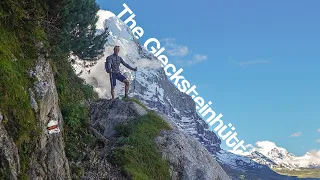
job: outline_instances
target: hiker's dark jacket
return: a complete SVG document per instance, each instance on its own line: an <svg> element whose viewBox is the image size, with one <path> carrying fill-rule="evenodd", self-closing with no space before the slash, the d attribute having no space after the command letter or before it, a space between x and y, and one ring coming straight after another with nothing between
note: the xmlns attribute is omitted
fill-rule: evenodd
<svg viewBox="0 0 320 180"><path fill-rule="evenodd" d="M119 73L120 71L120 63L121 63L126 67L129 69L134 70L134 68L133 68L129 65L119 56L114 53L114 54L111 55L107 57L108 66L109 68L111 64L112 73Z"/></svg>

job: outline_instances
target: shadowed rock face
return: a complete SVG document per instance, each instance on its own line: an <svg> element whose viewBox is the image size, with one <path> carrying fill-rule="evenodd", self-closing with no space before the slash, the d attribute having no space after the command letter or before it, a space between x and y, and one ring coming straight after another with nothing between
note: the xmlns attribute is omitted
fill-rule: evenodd
<svg viewBox="0 0 320 180"><path fill-rule="evenodd" d="M213 158L210 154L197 140L181 131L175 123L163 113L158 114L170 125L173 130L162 131L160 135L155 140L158 149L163 158L168 160L170 165L170 172L172 179L195 180L193 179L206 180L213 180L219 177L220 179L225 180L230 179L217 162ZM141 115L145 115L147 112L140 106L133 102L126 102L119 100L108 100L102 99L91 104L91 124L94 130L106 139L107 145L102 149L95 149L93 154L98 154L99 156L95 158L97 160L92 159L87 165L86 179L94 179L93 174L95 178L108 178L121 179L126 177L121 176L117 169L109 164L106 159L106 154L108 153L108 149L112 148L112 139L115 131L114 128L117 123L126 123ZM103 174L98 171L102 169L109 173ZM93 163L98 160L103 163Z"/></svg>
<svg viewBox="0 0 320 180"><path fill-rule="evenodd" d="M0 174L6 175L5 176L5 178L16 180L20 172L20 166L19 159L18 150L13 141L13 139L8 136L7 132L4 127L0 124Z"/></svg>

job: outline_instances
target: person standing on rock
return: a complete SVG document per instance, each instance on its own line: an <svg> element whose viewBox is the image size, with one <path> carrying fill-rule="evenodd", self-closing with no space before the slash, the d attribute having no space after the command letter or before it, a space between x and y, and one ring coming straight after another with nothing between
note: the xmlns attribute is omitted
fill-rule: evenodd
<svg viewBox="0 0 320 180"><path fill-rule="evenodd" d="M114 91L116 84L116 80L118 80L125 84L125 98L128 98L129 85L130 85L129 81L126 78L126 77L121 74L120 69L120 64L122 64L129 69L135 71L137 71L137 67L135 68L133 68L129 65L118 55L120 50L120 48L119 46L115 46L114 49L114 53L106 58L105 67L107 72L109 73L110 77L111 91L112 99L114 99Z"/></svg>

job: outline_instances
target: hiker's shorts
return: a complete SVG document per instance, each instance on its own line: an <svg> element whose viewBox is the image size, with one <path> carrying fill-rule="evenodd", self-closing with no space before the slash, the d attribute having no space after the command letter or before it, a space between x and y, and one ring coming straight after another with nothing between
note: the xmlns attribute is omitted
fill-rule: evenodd
<svg viewBox="0 0 320 180"><path fill-rule="evenodd" d="M111 88L114 88L116 85L116 80L118 80L122 82L127 78L120 73L110 73L109 76L110 76L110 80Z"/></svg>

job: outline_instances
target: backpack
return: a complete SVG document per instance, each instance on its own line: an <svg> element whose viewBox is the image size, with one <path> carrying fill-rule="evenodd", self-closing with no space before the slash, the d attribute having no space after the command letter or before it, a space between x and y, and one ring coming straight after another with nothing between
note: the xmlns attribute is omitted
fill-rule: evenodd
<svg viewBox="0 0 320 180"><path fill-rule="evenodd" d="M110 60L109 56L108 58L107 56L105 63L105 69L107 73L110 73L111 71L111 62L110 65L109 62ZM108 63L109 65L108 67Z"/></svg>

